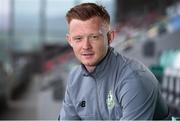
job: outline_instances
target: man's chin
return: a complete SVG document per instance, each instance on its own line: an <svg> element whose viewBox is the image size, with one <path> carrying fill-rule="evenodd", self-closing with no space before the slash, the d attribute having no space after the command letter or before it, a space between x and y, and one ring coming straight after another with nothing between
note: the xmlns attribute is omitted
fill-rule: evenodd
<svg viewBox="0 0 180 121"><path fill-rule="evenodd" d="M93 62L82 62L83 65L88 66L95 66L97 65Z"/></svg>

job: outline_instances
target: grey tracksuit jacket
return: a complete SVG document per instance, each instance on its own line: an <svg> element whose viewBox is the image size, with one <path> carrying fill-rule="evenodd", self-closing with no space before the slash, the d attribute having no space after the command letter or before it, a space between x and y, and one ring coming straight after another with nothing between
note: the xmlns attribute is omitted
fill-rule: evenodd
<svg viewBox="0 0 180 121"><path fill-rule="evenodd" d="M166 104L161 96L158 82L152 74L144 65L139 63L139 62L125 57L116 52L113 48L109 47L108 53L104 59L100 62L96 68L92 73L88 73L83 65L81 65L73 69L70 74L67 85L65 96L60 114L60 120L144 120L161 119L165 119L168 114L168 108Z"/></svg>

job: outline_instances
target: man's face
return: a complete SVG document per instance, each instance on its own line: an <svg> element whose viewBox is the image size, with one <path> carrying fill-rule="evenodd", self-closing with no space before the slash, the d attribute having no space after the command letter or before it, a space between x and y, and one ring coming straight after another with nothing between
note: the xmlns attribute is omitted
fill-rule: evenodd
<svg viewBox="0 0 180 121"><path fill-rule="evenodd" d="M108 31L108 27L103 24L102 20L98 17L94 17L85 21L74 19L69 23L69 34L67 35L67 39L73 50L76 56L81 63L85 65L86 68L93 67L94 67L98 64L97 63L101 61L103 57L105 57L106 54L108 49L108 39L109 37L107 36ZM109 41L111 41L110 39Z"/></svg>

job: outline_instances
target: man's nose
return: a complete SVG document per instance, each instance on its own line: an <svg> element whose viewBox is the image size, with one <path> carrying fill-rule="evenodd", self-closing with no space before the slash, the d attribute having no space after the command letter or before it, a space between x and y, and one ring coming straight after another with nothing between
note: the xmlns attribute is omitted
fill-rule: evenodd
<svg viewBox="0 0 180 121"><path fill-rule="evenodd" d="M84 49L90 49L92 47L89 39L88 38L88 37L84 39L83 48Z"/></svg>

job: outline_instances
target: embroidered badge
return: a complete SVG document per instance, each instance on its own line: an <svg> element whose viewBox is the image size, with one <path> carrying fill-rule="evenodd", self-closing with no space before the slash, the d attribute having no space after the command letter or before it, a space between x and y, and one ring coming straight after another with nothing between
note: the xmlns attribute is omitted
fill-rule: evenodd
<svg viewBox="0 0 180 121"><path fill-rule="evenodd" d="M112 91L110 90L107 96L106 102L108 109L109 110L113 109L114 105L115 107L115 102L113 96Z"/></svg>

